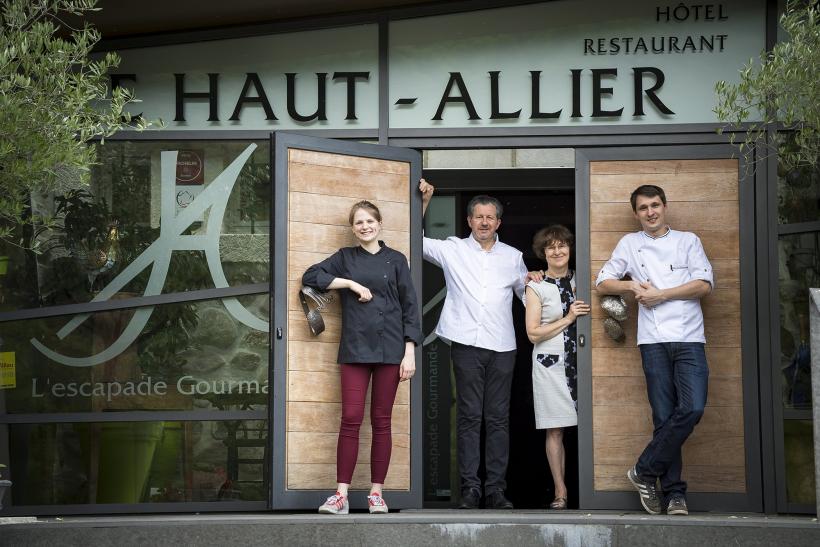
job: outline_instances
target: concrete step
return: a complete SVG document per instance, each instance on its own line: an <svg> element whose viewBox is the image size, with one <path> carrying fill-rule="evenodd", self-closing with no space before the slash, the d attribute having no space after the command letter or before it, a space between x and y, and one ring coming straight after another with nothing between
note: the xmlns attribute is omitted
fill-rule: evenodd
<svg viewBox="0 0 820 547"><path fill-rule="evenodd" d="M698 513L685 517L652 516L641 513L587 512L421 510L379 515L360 513L335 516L301 513L280 513L55 517L24 520L11 519L0 527L0 545L27 546L115 545L119 547L136 546L240 545L244 546L265 545L307 546L328 544L390 547L431 545L448 546L523 546L536 545L570 547L713 546L732 545L776 547L802 547L820 544L820 527L816 518L806 517Z"/></svg>

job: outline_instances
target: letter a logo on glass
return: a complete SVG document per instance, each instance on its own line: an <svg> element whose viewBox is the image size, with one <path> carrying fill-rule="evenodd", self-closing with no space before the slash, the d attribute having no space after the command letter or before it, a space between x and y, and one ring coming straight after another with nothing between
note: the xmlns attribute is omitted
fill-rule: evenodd
<svg viewBox="0 0 820 547"><path fill-rule="evenodd" d="M99 293L91 302L106 301L124 287L145 269L151 267L150 275L143 296L155 296L160 294L165 283L173 251L204 250L209 269L216 288L227 288L228 284L221 263L219 252L220 232L229 196L242 168L256 148L256 144L251 144L184 209L176 211L175 180L178 151L165 151L161 153L161 179L162 187L160 237L153 243L106 286ZM117 340L99 353L86 357L72 357L60 354L42 344L39 340L31 338L32 345L46 357L64 365L75 367L86 367L101 364L119 355L133 343L147 323L153 311L154 306L138 308ZM251 328L262 331L269 331L269 324L250 312L235 298L225 298L221 300L229 313L238 321ZM80 314L75 316L56 333L62 341L87 319L90 314ZM204 217L204 213L209 210L205 234L183 235L184 231L194 222Z"/></svg>

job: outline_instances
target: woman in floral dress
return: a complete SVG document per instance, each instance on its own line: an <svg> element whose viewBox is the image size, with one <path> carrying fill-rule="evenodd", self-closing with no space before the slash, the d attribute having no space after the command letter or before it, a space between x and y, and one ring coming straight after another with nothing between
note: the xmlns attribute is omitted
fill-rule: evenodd
<svg viewBox="0 0 820 547"><path fill-rule="evenodd" d="M567 490L565 482L565 450L563 444L563 428L577 425L576 318L589 313L589 305L575 298L575 286L574 273L569 268L570 251L574 238L570 230L561 225L552 225L538 231L533 240L533 251L549 265L542 282L529 281L526 291L526 328L529 339L534 344L532 374L535 420L537 429L546 429L546 452L555 487L555 498L549 506L553 509L567 509Z"/></svg>

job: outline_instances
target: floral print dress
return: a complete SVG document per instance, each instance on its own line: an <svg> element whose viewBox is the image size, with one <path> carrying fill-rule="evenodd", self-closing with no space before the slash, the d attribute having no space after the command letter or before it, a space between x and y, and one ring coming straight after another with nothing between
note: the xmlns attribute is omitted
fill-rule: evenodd
<svg viewBox="0 0 820 547"><path fill-rule="evenodd" d="M541 429L565 427L577 425L577 356L576 325L572 325L551 339L539 342L534 345L532 374L534 407L536 428ZM527 285L539 295L542 310L541 325L549 324L567 315L570 306L575 300L574 277L571 271L566 277L557 279L546 277L541 283L531 282Z"/></svg>

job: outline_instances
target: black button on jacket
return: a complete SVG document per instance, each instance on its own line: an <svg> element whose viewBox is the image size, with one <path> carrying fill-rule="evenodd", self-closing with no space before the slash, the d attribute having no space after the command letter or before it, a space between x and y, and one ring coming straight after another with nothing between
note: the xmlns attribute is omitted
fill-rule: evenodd
<svg viewBox="0 0 820 547"><path fill-rule="evenodd" d="M400 364L404 356L406 341L411 341L418 345L422 342L417 294L413 286L406 257L402 253L390 248L380 241L380 250L373 255L359 246L342 248L323 261L308 268L302 279L302 284L324 291L335 278L350 279L369 289L373 298L368 302L359 302L357 294L347 288L338 290L342 307L342 330L338 356L338 363L377 363Z"/></svg>

